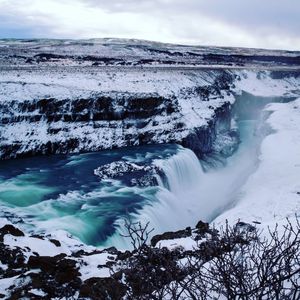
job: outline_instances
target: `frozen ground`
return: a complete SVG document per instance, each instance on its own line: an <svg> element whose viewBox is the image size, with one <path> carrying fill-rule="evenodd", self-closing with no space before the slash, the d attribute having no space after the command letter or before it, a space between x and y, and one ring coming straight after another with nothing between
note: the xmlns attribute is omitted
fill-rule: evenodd
<svg viewBox="0 0 300 300"><path fill-rule="evenodd" d="M0 40L0 64L10 68L42 66L82 66L152 66L156 67L161 66L186 66L195 67L204 66L215 67L226 66L227 68L236 67L254 67L264 66L264 68L285 67L292 67L299 66L299 52L295 51L279 51L259 49L212 47L190 46L158 43L147 41L119 39L67 40L45 40Z"/></svg>

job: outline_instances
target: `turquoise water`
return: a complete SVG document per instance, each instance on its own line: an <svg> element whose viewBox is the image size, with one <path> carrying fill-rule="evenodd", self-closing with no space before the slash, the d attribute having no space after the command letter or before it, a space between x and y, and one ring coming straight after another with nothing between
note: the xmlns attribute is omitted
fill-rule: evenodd
<svg viewBox="0 0 300 300"><path fill-rule="evenodd" d="M238 123L241 136L241 143L237 152L227 160L226 166L220 166L211 168L204 172L201 163L192 151L175 145L144 146L86 154L74 155L62 155L21 159L1 162L0 169L0 215L4 216L15 222L22 222L21 226L34 233L44 232L48 233L58 230L65 230L78 238L86 244L106 247L114 245L123 248L128 248L130 242L121 236L122 230L122 220L129 215L136 220L144 222L150 222L155 229L154 234L170 230L176 230L195 225L200 219L210 222L219 214L238 201L238 192L240 188L255 169L258 162L258 151L262 138L257 129L258 120L243 120ZM136 163L141 165L155 162L163 169L165 184L161 180L158 186L141 187L131 184L132 174L128 174L117 179L101 181L99 177L94 175L94 170L100 166L119 160L123 160Z"/></svg>
<svg viewBox="0 0 300 300"><path fill-rule="evenodd" d="M115 246L127 249L129 242L120 235L124 230L122 219L127 216L150 224L155 230L153 234L161 233L170 230L175 230L194 225L200 220L211 222L224 211L235 205L242 197L240 190L259 163L259 151L262 140L268 133L261 112L263 105L274 100L242 95L238 97L235 107L237 122L241 140L239 147L232 157L228 158L224 167L224 159L216 155L207 156L205 162L200 162L192 151L175 145L144 146L86 154L27 158L0 162L0 217L5 217L14 222L19 222L21 226L34 233L44 232L48 233L57 230L65 230L77 237L84 243L99 246ZM134 174L129 174L114 180L102 180L94 174L94 170L100 166L119 160L123 160L142 165L156 162L164 172L163 180L158 180L158 186L141 187L131 184Z"/></svg>
<svg viewBox="0 0 300 300"><path fill-rule="evenodd" d="M13 221L21 221L28 230L35 232L49 232L59 229L66 230L87 244L96 245L103 245L116 231L116 222L126 216L137 212L145 205L155 200L155 195L158 188L154 186L143 188L131 185L127 175L117 180L101 181L99 177L94 175L94 169L102 165L119 160L125 160L141 164L150 163L154 160L167 158L175 154L179 150L177 145L160 145L158 146L148 146L106 151L95 153L75 155L63 155L28 158L1 162L0 169L0 195L1 215L7 217Z"/></svg>

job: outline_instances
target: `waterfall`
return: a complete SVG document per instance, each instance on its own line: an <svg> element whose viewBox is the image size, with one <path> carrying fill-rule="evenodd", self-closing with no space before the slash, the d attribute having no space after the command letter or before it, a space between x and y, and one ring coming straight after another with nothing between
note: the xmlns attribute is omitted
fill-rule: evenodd
<svg viewBox="0 0 300 300"><path fill-rule="evenodd" d="M154 234L164 231L181 229L192 224L193 220L200 214L196 211L198 208L198 203L202 202L204 198L199 189L201 182L205 175L200 162L194 152L189 149L179 147L178 153L165 160L158 160L154 163L160 167L164 175L158 180L160 184L154 200L140 210L137 215L133 216L135 220L139 220L143 223L150 222L152 228L154 228Z"/></svg>
<svg viewBox="0 0 300 300"><path fill-rule="evenodd" d="M195 226L199 220L207 222L212 222L216 217L232 207L238 202L243 200L243 192L241 188L256 169L259 163L260 147L263 140L270 133L270 129L266 124L265 120L267 116L265 112L260 113L260 107L256 107L255 119L252 113L249 117L245 112L242 119L237 119L237 126L240 134L241 142L237 151L230 157L226 159L226 165L222 164L217 165L213 168L205 168L205 173L201 164L206 165L208 161L217 159L214 154L213 157L207 156L206 161L199 161L195 154L191 150L179 147L176 154L166 159L158 160L154 162L161 168L163 175L158 178L159 186L154 201L150 201L132 217L143 223L150 222L150 227L155 229L153 235L169 231L173 231L182 229L188 226Z"/></svg>
<svg viewBox="0 0 300 300"><path fill-rule="evenodd" d="M254 172L258 162L258 147L261 141L261 137L255 134L256 121L244 121L239 123L239 128L242 137L242 141L238 150L233 156L227 159L226 167L213 168L204 173L201 163L196 156L191 150L180 147L176 154L167 159L155 161L165 175L160 178L160 185L155 196L155 200L150 202L141 209L134 217L135 220L139 220L143 223L150 222L151 228L155 229L153 234L177 230L190 226L195 226L199 220L210 222L218 215L235 203L240 197L239 192L240 188L246 181L250 174Z"/></svg>
<svg viewBox="0 0 300 300"><path fill-rule="evenodd" d="M178 153L170 158L166 160L157 163L161 168L167 179L167 184L163 184L162 188L167 188L172 193L176 195L184 195L188 192L195 189L199 183L204 174L202 167L197 157L193 151L189 149L180 148Z"/></svg>
<svg viewBox="0 0 300 300"><path fill-rule="evenodd" d="M198 214L193 211L193 203L201 200L201 196L198 192L199 184L205 175L200 162L193 151L179 146L177 153L166 159L158 159L153 162L162 170L163 176L157 176L158 185L156 194L151 198L145 206L135 214L131 214L131 218L133 222L139 221L144 225L149 221L149 229L154 228L154 235L165 231L181 229L190 225L190 220ZM131 248L130 240L123 237L127 233L124 227L124 222L118 219L115 223L118 233L109 238L104 245L107 246L114 245L121 249L126 249Z"/></svg>
<svg viewBox="0 0 300 300"><path fill-rule="evenodd" d="M259 162L259 148L264 137L269 133L270 128L266 130L264 117L258 119L259 111L255 120L238 120L238 127L241 139L239 147L232 157L227 158L226 165L221 164L214 167L206 168L204 173L202 167L211 157L207 156L205 161L200 162L193 152L178 145L158 146L111 151L97 154L87 154L72 158L34 159L18 161L12 164L8 162L0 175L9 178L2 187L0 196L2 203L8 202L9 206L4 209L14 215L21 216L36 228L50 232L53 228L53 219L58 229L64 229L91 243L97 243L106 239L104 246L109 247L113 245L121 249L130 249L130 241L119 234L126 235L123 220L124 216L130 215L133 222L139 221L143 223L150 222L149 227L155 229L153 235L169 231L174 231L190 226L195 226L199 220L210 222L221 213L231 207L238 201L242 201L243 197L241 188L255 169ZM161 170L161 176L157 175L158 186L128 186L120 179L107 182L100 182L93 174L94 167L122 159L139 164L156 164ZM38 191L39 197L35 200L27 193L33 203L24 201L24 191ZM8 183L18 187L11 192ZM70 202L62 201L62 194ZM57 191L51 191L53 186L57 187ZM76 221L71 227L70 219ZM15 176L17 169L21 175ZM73 161L76 161L75 172ZM41 176L41 170L45 170Z"/></svg>

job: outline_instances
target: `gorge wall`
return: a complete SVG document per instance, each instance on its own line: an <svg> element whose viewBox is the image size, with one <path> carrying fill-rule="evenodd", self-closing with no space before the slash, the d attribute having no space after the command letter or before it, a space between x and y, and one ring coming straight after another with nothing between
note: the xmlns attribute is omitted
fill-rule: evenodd
<svg viewBox="0 0 300 300"><path fill-rule="evenodd" d="M166 95L157 89L153 92L145 93L126 91L95 92L87 97L81 97L75 94L72 98L56 97L35 97L31 99L20 99L3 95L4 101L1 102L0 110L1 114L0 120L1 126L0 157L4 159L41 154L71 153L92 151L137 145L164 143L178 143L193 150L200 156L204 153L212 151L214 141L219 132L226 132L230 130L231 110L231 104L233 100L230 89L235 77L232 73L225 71L211 72L207 71L199 74L199 79L208 78L214 82L209 86L199 86L195 80L193 87L182 87ZM191 78L196 74L190 73L186 77ZM20 83L23 88L27 83Z"/></svg>

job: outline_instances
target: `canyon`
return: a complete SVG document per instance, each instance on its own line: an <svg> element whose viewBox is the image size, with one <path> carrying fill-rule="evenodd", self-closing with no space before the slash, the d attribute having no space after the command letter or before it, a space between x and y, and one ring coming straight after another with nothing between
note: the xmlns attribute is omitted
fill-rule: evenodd
<svg viewBox="0 0 300 300"><path fill-rule="evenodd" d="M125 238L124 217L155 229L150 235L155 249L168 248L164 254L176 261L189 256L199 245L214 236L214 231L208 226L221 226L229 220L230 224L251 230L251 225L262 229L284 223L286 217L293 219L299 203L297 176L299 137L297 130L299 123L300 73L300 52L234 48L181 46L133 40L100 39L84 41L60 40L0 40L0 47L0 232L2 257L0 268L0 294L18 297L24 294L43 298L52 293L53 282L65 284L63 268L67 269L75 284L69 287L74 297L85 296L86 288L92 289L111 281L122 290L124 286L121 279L110 277L110 270L135 253L129 240ZM44 277L42 286L34 275L34 269L40 269ZM67 288L55 292L53 296L65 295ZM19 257L17 262L10 257ZM22 292L16 285L24 287Z"/></svg>

